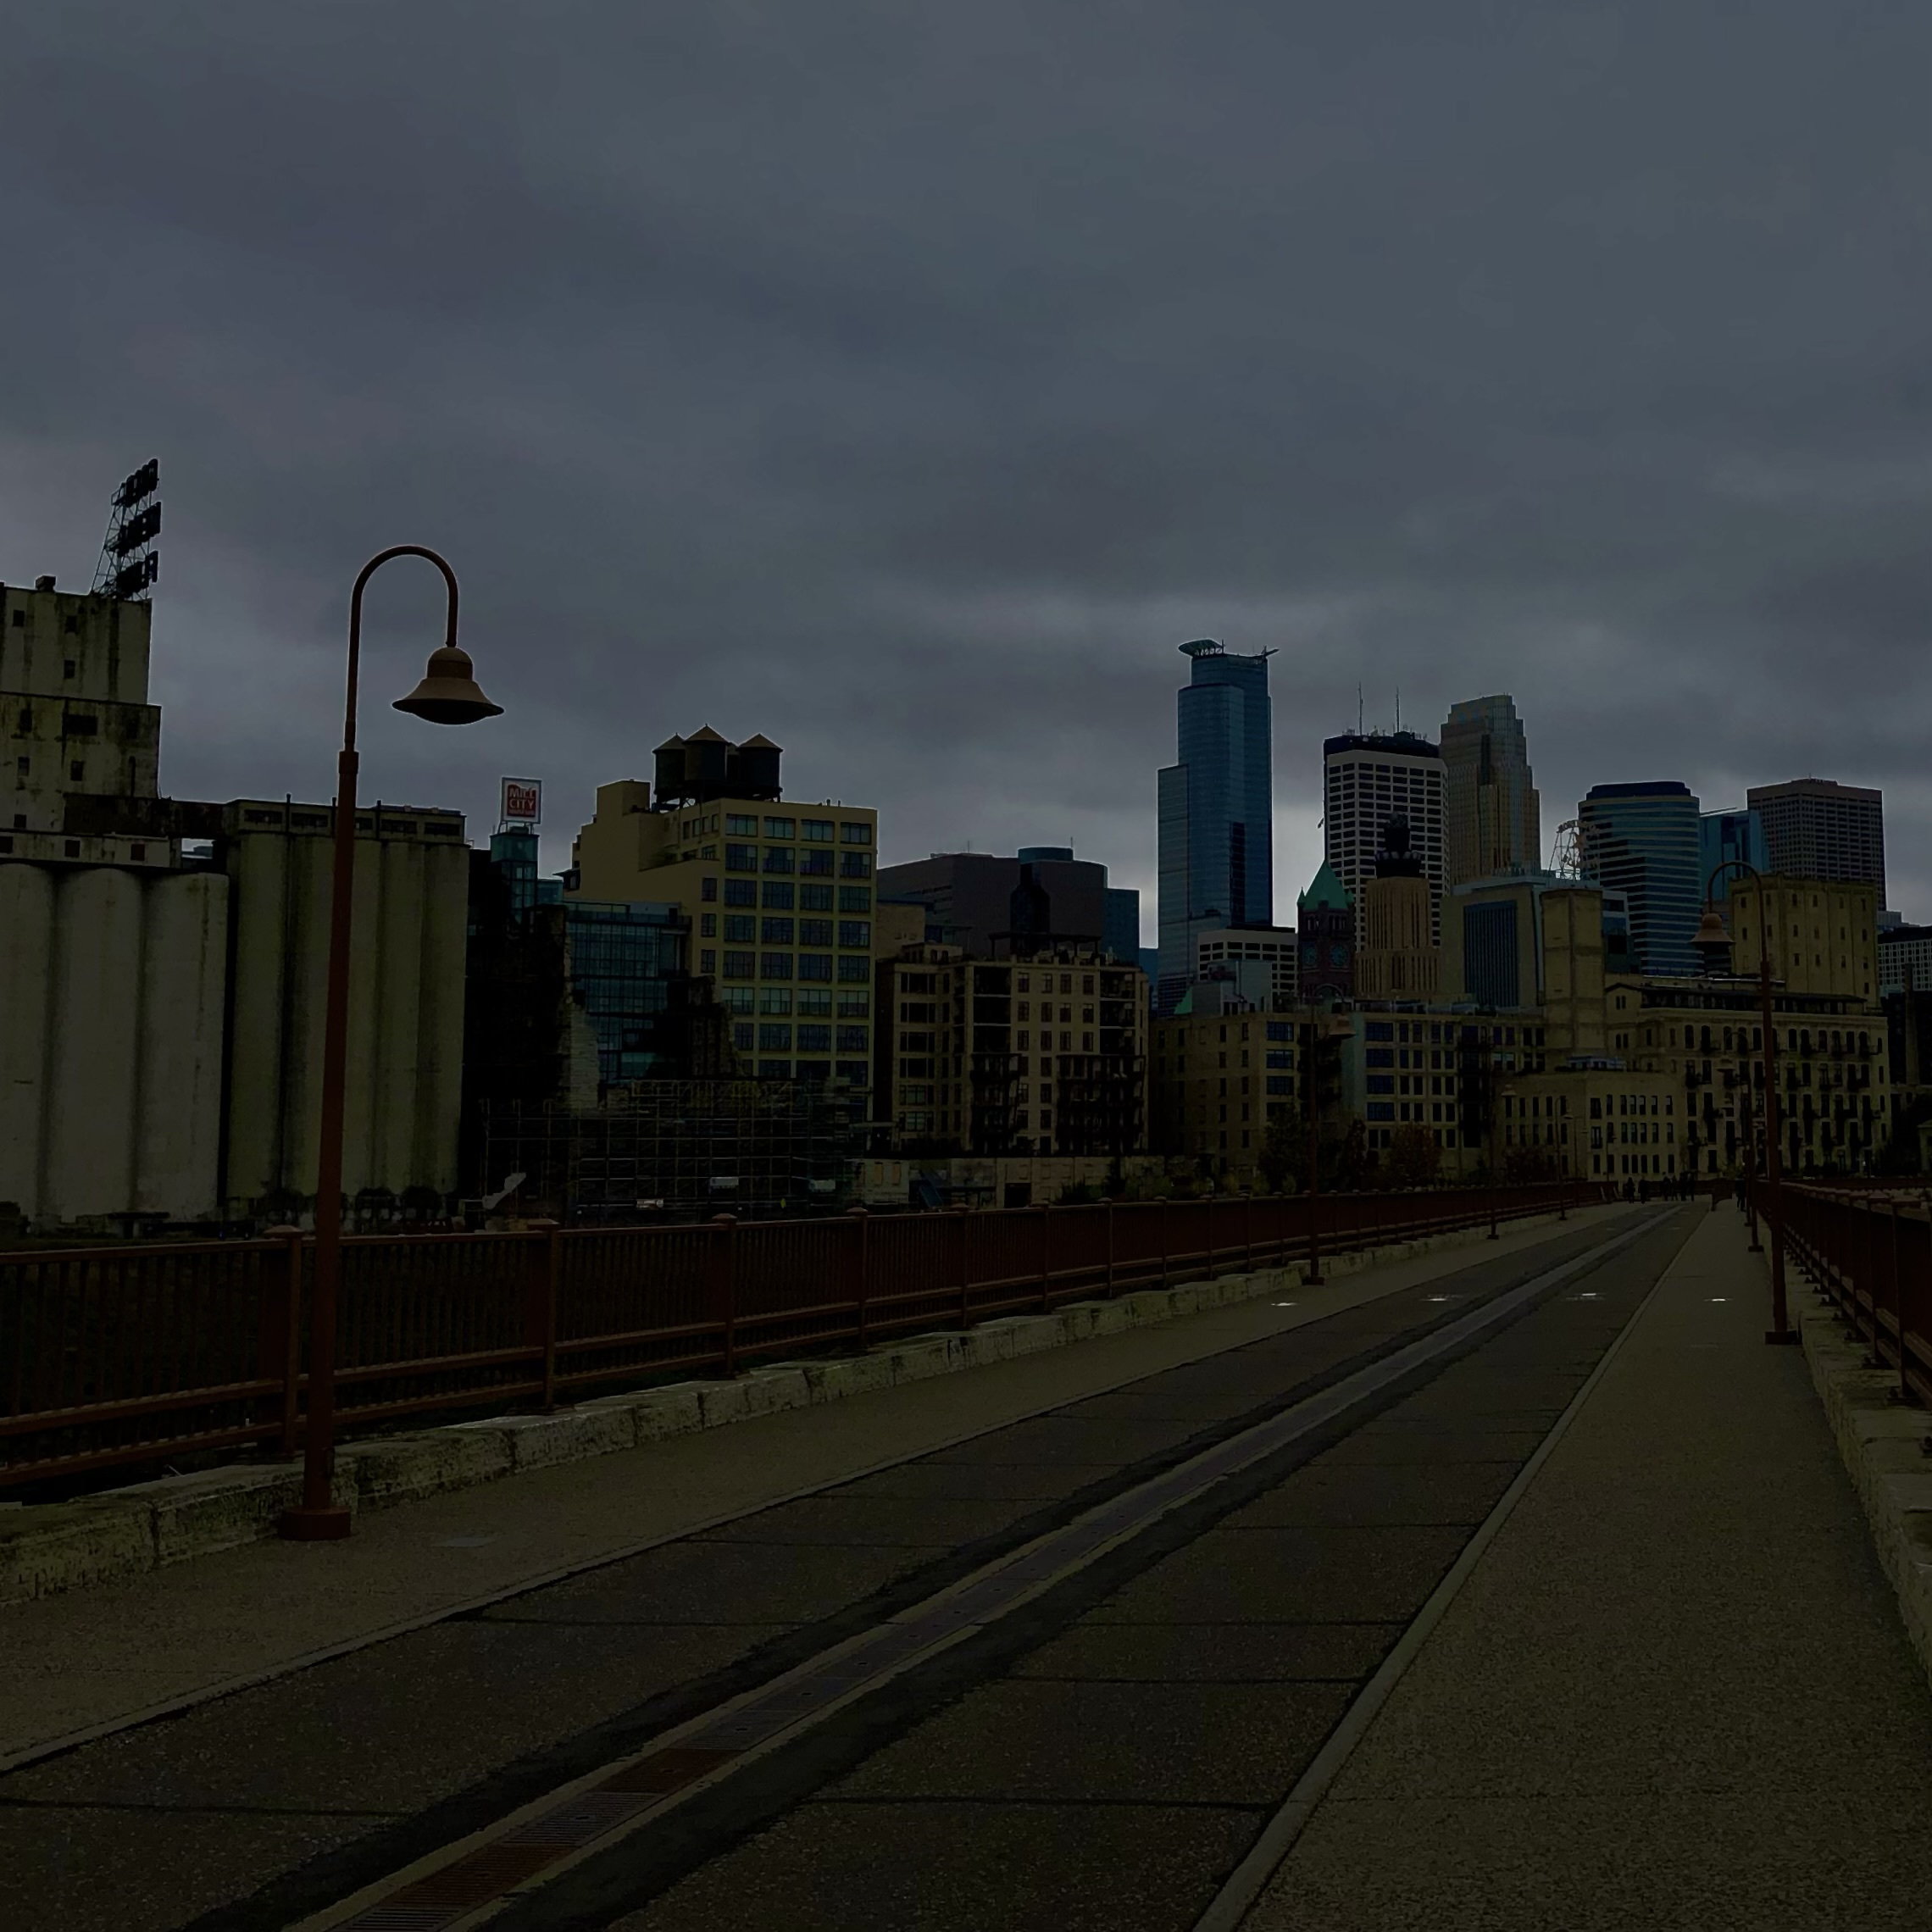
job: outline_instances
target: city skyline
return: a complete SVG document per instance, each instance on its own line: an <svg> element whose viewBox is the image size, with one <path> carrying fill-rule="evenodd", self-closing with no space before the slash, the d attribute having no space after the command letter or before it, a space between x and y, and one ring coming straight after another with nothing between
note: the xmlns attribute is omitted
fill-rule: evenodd
<svg viewBox="0 0 1932 1932"><path fill-rule="evenodd" d="M327 790L345 573L387 541L433 543L464 574L465 628L515 724L486 743L367 734L369 782L487 819L502 766L546 774L552 836L680 720L781 724L796 769L834 774L880 809L894 858L956 844L1071 843L1153 898L1149 774L1167 761L1172 643L1205 634L1275 659L1277 899L1318 863L1319 741L1354 724L1356 686L1432 729L1456 698L1507 690L1530 723L1546 836L1594 782L1673 774L1713 805L1812 771L1886 792L1889 896L1908 916L1932 913L1932 797L1912 719L1927 696L1923 252L1879 243L1925 219L1896 154L1917 152L1932 22L1906 14L1841 35L1828 12L1778 3L1754 14L1752 86L1739 91L1724 18L1694 4L1565 25L1245 11L1108 35L1073 14L1041 56L1035 9L995 3L946 19L868 13L831 62L807 18L774 14L748 42L722 16L650 31L621 9L583 6L554 34L486 0L468 12L459 86L425 19L391 20L374 68L353 8L247 35L213 11L43 13L14 44L16 167L2 189L18 252L47 271L4 323L9 366L33 371L0 414L0 510L9 576L89 580L114 484L153 455L169 478L156 697L171 709L168 787L201 797ZM371 678L392 669L431 589L398 580L371 599ZM1857 106L1793 163L1789 129L1817 130L1820 82ZM1223 140L1181 138L1176 72Z"/></svg>

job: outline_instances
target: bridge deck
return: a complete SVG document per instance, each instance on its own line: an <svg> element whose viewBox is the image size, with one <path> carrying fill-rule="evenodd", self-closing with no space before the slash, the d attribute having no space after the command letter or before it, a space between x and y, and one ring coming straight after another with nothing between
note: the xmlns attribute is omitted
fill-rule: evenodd
<svg viewBox="0 0 1932 1932"><path fill-rule="evenodd" d="M1932 1880L1932 1704L1796 1352L1763 1348L1762 1287L1730 1212L1608 1213L1333 1286L1292 1309L1246 1307L399 1510L339 1552L258 1548L0 1618L0 1651L42 1684L18 1729L44 1735L330 1642L344 1655L0 1777L0 1901L23 1927L278 1926L304 1918L443 1926L512 1886L499 1925L697 1928L1285 1928L1923 1925ZM1266 1833L1286 1857L1234 1896L1228 1881ZM774 1679L800 1685L785 1727L756 1722ZM1350 1743L1332 1784L1307 1787L1329 1738ZM1475 1535L1479 1552L1445 1607L1442 1581ZM1297 1789L1313 1800L1291 1843L1280 1808ZM1478 1528L1514 1485L1521 1499L1487 1541ZM923 1645L955 1602L958 1640ZM880 1635L913 1633L878 1672ZM1558 1440L1548 1432L1602 1365Z"/></svg>

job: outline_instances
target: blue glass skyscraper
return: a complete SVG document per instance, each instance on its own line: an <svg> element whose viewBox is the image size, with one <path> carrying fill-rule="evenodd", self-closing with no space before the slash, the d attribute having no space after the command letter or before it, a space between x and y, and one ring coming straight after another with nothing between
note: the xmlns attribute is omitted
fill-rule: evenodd
<svg viewBox="0 0 1932 1932"><path fill-rule="evenodd" d="M1636 971L1649 975L1694 975L1699 968L1693 941L1701 918L1702 876L1699 870L1701 832L1699 801L1681 781L1594 786L1579 808L1581 857L1585 873L1607 891L1623 894L1628 901L1632 965Z"/></svg>
<svg viewBox="0 0 1932 1932"><path fill-rule="evenodd" d="M1710 881L1713 871L1728 862L1740 861L1761 872L1770 870L1763 826L1757 811L1747 809L1703 813L1701 818L1701 845L1699 863L1702 881ZM1735 874L1724 873L1715 878L1711 894L1717 900L1726 900Z"/></svg>
<svg viewBox="0 0 1932 1932"><path fill-rule="evenodd" d="M1266 653L1230 655L1219 642L1203 639L1179 647L1192 660L1191 681L1178 693L1178 760L1158 774L1158 977L1157 1011L1169 1012L1195 974L1195 937L1199 931L1218 926L1272 924L1272 736Z"/></svg>

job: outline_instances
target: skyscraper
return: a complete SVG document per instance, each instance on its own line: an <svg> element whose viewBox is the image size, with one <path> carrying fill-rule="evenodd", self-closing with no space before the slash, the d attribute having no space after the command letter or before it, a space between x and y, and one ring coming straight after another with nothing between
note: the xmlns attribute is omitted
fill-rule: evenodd
<svg viewBox="0 0 1932 1932"><path fill-rule="evenodd" d="M1253 655L1230 654L1217 641L1201 639L1179 647L1191 660L1191 681L1178 693L1178 762L1158 774L1158 977L1157 1011L1169 1013L1196 972L1196 933L1209 928L1272 924L1272 739L1266 652Z"/></svg>
<svg viewBox="0 0 1932 1932"><path fill-rule="evenodd" d="M1405 819L1409 831L1409 849L1431 887L1432 932L1439 932L1440 901L1444 882L1444 780L1442 758L1435 743L1408 731L1345 734L1324 741L1325 859L1347 894L1355 915L1357 947L1366 942L1364 886L1373 875L1386 825L1396 816Z"/></svg>
<svg viewBox="0 0 1932 1932"><path fill-rule="evenodd" d="M1693 942L1702 911L1699 801L1679 780L1594 786L1579 808L1582 863L1586 877L1628 900L1631 966L1646 975L1692 974L1699 969Z"/></svg>
<svg viewBox="0 0 1932 1932"><path fill-rule="evenodd" d="M1864 881L1877 886L1880 907L1886 902L1881 791L1813 778L1748 789L1747 803L1761 819L1770 872L1835 881Z"/></svg>
<svg viewBox="0 0 1932 1932"><path fill-rule="evenodd" d="M1700 820L1700 891L1708 883L1713 899L1725 900L1736 874L1718 870L1729 862L1740 862L1760 872L1771 870L1761 820L1756 809L1702 813Z"/></svg>
<svg viewBox="0 0 1932 1932"><path fill-rule="evenodd" d="M1495 695L1452 704L1441 734L1441 753L1444 769L1444 875L1449 885L1539 868L1541 851L1540 799L1529 762L1524 729L1510 696Z"/></svg>

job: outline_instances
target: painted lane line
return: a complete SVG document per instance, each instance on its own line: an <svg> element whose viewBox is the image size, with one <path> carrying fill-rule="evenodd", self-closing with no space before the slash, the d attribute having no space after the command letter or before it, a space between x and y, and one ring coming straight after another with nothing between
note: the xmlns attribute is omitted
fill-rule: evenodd
<svg viewBox="0 0 1932 1932"><path fill-rule="evenodd" d="M642 1749L593 1769L299 1923L300 1932L466 1932L499 1913L511 1900L546 1885L758 1758L776 1752L856 1702L1016 1612L1225 1481L1346 1414L1422 1366L1503 1327L1566 1280L1600 1266L1656 1229L1651 1219L1535 1276L1285 1409L989 1563L891 1618L664 1732Z"/></svg>

